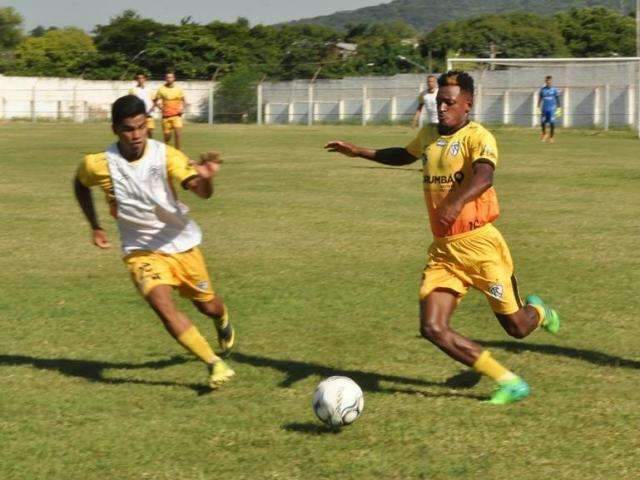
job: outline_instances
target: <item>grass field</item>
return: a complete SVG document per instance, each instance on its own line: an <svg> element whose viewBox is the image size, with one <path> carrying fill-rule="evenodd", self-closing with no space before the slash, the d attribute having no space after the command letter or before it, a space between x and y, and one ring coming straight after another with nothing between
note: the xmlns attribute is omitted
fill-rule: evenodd
<svg viewBox="0 0 640 480"><path fill-rule="evenodd" d="M492 390L491 381L477 379L417 335L417 288L430 237L417 165L393 170L362 160L344 159L321 151L325 141L340 137L374 147L405 145L413 133L404 127L273 127L188 125L184 148L190 155L213 148L223 151L226 161L218 180L216 196L211 202L185 196L205 234L203 248L217 288L230 307L241 343L231 361L238 374L233 382L214 394L205 391L206 369L181 351L131 286L117 249L101 252L89 243L89 231L73 199L70 181L83 154L100 150L112 140L107 125L6 124L0 126L0 281L0 479L522 479L628 479L640 477L638 421L640 367L639 274L640 143L627 132L560 131L557 145L540 145L537 130L496 129L502 159L495 179L503 214L497 224L510 245L524 293L536 292L551 300L564 317L563 331L556 338L539 331L520 342L504 334L480 294L471 291L456 314L454 326L491 349L495 356L530 382L534 395L520 404L497 408L480 403ZM355 424L336 433L321 427L309 406L316 382L334 373L353 377L365 390L365 412ZM185 302L180 303L212 341L214 328ZM117 234L96 191L102 219L116 245Z"/></svg>

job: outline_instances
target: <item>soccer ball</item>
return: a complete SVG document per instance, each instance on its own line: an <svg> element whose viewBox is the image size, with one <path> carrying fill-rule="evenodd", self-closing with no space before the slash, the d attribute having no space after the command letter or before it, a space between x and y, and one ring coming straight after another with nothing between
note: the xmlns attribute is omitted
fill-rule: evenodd
<svg viewBox="0 0 640 480"><path fill-rule="evenodd" d="M351 379L343 376L332 376L319 383L314 393L312 405L315 414L321 421L328 425L336 427L351 424L359 417L363 410L364 404L363 393L360 387Z"/></svg>

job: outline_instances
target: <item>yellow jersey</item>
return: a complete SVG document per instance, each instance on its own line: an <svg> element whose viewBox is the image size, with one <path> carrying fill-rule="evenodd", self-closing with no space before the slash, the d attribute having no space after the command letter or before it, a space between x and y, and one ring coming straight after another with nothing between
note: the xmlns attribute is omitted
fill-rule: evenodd
<svg viewBox="0 0 640 480"><path fill-rule="evenodd" d="M475 122L471 122L451 135L439 135L438 125L428 124L421 129L416 137L406 148L409 153L418 158L422 158L423 166L423 190L433 236L440 238L456 235L474 230L496 219L499 215L499 207L495 190L492 186L476 199L465 204L455 222L447 230L438 223L438 207L451 191L465 186L473 176L473 163L479 160L491 163L496 168L498 157L497 144L492 134L481 125Z"/></svg>
<svg viewBox="0 0 640 480"><path fill-rule="evenodd" d="M164 118L182 115L184 103L184 93L180 87L176 86L169 87L163 84L157 91L154 97L154 101L158 99L162 100L162 115Z"/></svg>
<svg viewBox="0 0 640 480"><path fill-rule="evenodd" d="M116 203L114 190L108 164L106 152L101 153L86 155L77 170L77 176L80 183L87 187L99 186L104 194L112 215L115 216L116 212ZM180 184L183 188L187 188L187 182L198 175L197 171L190 165L188 157L178 150L166 144L166 161L168 177L175 183ZM146 149L141 159L129 163L133 166L140 164L146 153Z"/></svg>

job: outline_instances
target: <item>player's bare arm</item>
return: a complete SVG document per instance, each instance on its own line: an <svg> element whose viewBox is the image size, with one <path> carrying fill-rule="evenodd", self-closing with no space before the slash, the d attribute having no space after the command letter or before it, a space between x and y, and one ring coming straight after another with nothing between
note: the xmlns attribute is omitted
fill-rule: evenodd
<svg viewBox="0 0 640 480"><path fill-rule="evenodd" d="M213 194L214 189L213 184L213 179L219 170L222 160L218 152L209 152L201 154L199 162L190 161L190 163L197 172L198 176L191 179L187 184L187 188L201 198L206 199L210 198Z"/></svg>
<svg viewBox="0 0 640 480"><path fill-rule="evenodd" d="M493 185L494 167L489 161L477 160L473 167L473 176L468 184L461 188L452 190L438 208L438 213L439 221L443 227L448 229L455 221L465 204L478 198Z"/></svg>
<svg viewBox="0 0 640 480"><path fill-rule="evenodd" d="M331 141L326 144L324 148L330 152L337 152L349 157L356 157L371 160L383 164L393 166L401 166L411 164L418 159L410 153L405 148L397 147L387 148L378 150L364 147L360 147L348 142L342 141Z"/></svg>
<svg viewBox="0 0 640 480"><path fill-rule="evenodd" d="M412 120L412 128L416 128L417 127L419 123L419 119L423 108L424 108L424 103L419 103L419 104Z"/></svg>
<svg viewBox="0 0 640 480"><path fill-rule="evenodd" d="M111 245L103 229L99 225L90 188L84 186L77 177L74 180L74 190L76 199L80 207L92 230L92 240L95 245L103 249L107 249L111 247Z"/></svg>

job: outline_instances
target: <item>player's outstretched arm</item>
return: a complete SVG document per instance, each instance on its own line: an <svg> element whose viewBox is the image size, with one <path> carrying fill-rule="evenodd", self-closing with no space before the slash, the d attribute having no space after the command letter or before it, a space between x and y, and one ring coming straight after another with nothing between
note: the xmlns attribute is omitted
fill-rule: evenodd
<svg viewBox="0 0 640 480"><path fill-rule="evenodd" d="M213 179L219 170L222 160L219 153L215 152L209 152L201 154L199 164L198 162L190 161L191 166L197 171L198 176L190 180L187 186L191 191L201 198L206 199L210 198L213 194L214 190L213 183Z"/></svg>
<svg viewBox="0 0 640 480"><path fill-rule="evenodd" d="M396 166L401 166L411 164L418 159L410 153L404 148L399 147L387 148L378 150L357 146L348 142L340 141L331 141L326 144L324 148L330 152L335 152L340 153L346 156L363 158L387 165Z"/></svg>
<svg viewBox="0 0 640 480"><path fill-rule="evenodd" d="M100 248L105 249L110 248L111 245L103 229L99 225L90 188L83 185L76 176L74 183L74 193L84 215L91 227L92 231L92 240L94 244Z"/></svg>

